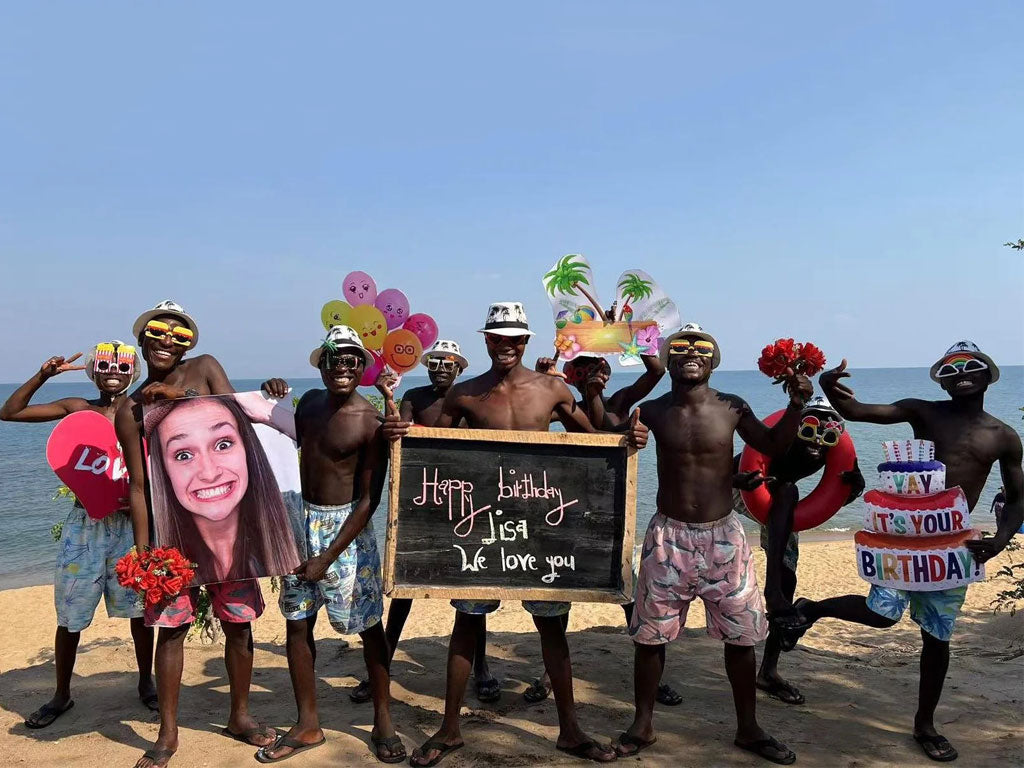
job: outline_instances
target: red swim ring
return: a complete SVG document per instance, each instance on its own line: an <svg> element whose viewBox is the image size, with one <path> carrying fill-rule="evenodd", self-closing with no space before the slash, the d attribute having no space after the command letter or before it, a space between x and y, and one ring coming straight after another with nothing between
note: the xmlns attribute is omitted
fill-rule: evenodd
<svg viewBox="0 0 1024 768"><path fill-rule="evenodd" d="M851 487L840 479L841 473L853 469L857 460L852 438L844 431L837 446L829 448L821 479L814 490L799 501L794 514L794 532L807 530L821 525L835 514L844 504L849 496ZM742 498L751 515L763 524L767 522L771 503L771 494L763 483L753 491L741 491ZM769 475L770 458L749 446L745 446L740 459L739 472L759 470L765 475ZM785 411L781 410L767 417L764 422L771 427L781 419Z"/></svg>

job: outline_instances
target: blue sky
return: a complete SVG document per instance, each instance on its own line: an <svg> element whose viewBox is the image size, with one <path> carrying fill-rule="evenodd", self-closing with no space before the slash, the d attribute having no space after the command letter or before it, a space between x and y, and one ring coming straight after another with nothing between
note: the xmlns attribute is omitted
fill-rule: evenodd
<svg viewBox="0 0 1024 768"><path fill-rule="evenodd" d="M836 361L845 355L855 367L926 365L960 337L972 338L1004 364L1024 363L1024 255L1000 244L1024 236L1024 53L1018 39L1024 16L1020 3L697 4L687 3L412 3L373 8L349 4L167 3L6 3L0 13L0 225L2 349L0 381L21 381L50 354L82 350L97 339L129 336L132 318L161 299L172 297L198 316L203 350L219 357L232 377L308 376L307 354L322 334L318 312L350 269L366 269L382 287L400 287L477 361L484 349L476 333L490 300L522 300L538 333L530 353L548 353L553 327L539 278L559 256L573 251L588 255L604 297L624 267L644 268L663 284L687 321L699 321L720 339L724 369L752 369L761 346L781 335L815 341Z"/></svg>

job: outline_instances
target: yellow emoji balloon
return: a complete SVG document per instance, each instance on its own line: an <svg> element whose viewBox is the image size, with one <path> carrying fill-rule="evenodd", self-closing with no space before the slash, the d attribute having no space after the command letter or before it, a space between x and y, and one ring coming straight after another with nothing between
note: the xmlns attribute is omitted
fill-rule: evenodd
<svg viewBox="0 0 1024 768"><path fill-rule="evenodd" d="M373 350L379 350L383 347L388 332L385 319L381 311L371 304L365 304L350 308L348 315L348 325L354 329L361 337L366 348Z"/></svg>
<svg viewBox="0 0 1024 768"><path fill-rule="evenodd" d="M339 325L350 325L349 320L349 314L352 308L348 303L340 300L334 300L328 302L322 307L321 318L325 330L329 330L332 326Z"/></svg>

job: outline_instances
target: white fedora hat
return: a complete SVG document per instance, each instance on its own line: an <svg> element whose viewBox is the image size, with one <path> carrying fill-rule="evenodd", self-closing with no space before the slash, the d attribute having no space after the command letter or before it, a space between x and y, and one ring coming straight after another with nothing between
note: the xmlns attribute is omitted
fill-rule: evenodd
<svg viewBox="0 0 1024 768"><path fill-rule="evenodd" d="M458 363L461 369L464 370L468 367L468 361L462 354L458 343L452 340L438 339L429 350L424 353L421 358L421 362L425 365L428 359L432 358L451 359Z"/></svg>
<svg viewBox="0 0 1024 768"><path fill-rule="evenodd" d="M477 332L513 337L522 336L531 336L535 334L529 329L527 318L521 302L495 302L490 305L484 327Z"/></svg>
<svg viewBox="0 0 1024 768"><path fill-rule="evenodd" d="M164 300L159 303L151 310L146 311L136 318L133 324L133 336L137 340L149 321L157 317L166 316L175 317L193 332L192 344L189 349L195 349L199 340L199 330L196 321L186 312L182 306L171 300Z"/></svg>
<svg viewBox="0 0 1024 768"><path fill-rule="evenodd" d="M310 354L309 360L312 367L319 368L322 355L325 351L340 351L344 349L350 349L359 353L363 356L365 367L373 365L373 358L369 351L365 349L361 338L355 330L348 326L336 325L329 329L325 338Z"/></svg>

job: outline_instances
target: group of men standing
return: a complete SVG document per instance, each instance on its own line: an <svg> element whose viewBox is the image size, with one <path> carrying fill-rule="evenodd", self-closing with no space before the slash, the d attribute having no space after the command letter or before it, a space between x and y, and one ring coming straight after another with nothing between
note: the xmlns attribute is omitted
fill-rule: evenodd
<svg viewBox="0 0 1024 768"><path fill-rule="evenodd" d="M536 685L553 692L559 723L558 750L601 763L635 755L655 744L654 706L665 694L665 646L679 636L694 598L703 600L709 635L723 641L724 661L736 708L735 745L781 765L795 762L795 753L760 727L755 714L757 687L790 704L800 704L804 697L777 673L778 652L790 649L817 619L828 616L882 628L896 623L907 604L922 630L921 688L913 736L934 760L954 760L957 751L935 729L933 719L949 659L950 618L941 631L927 621L938 605L955 616L963 597L945 596L925 607L919 594L851 596L816 602L795 598L795 541L789 542L797 496L795 482L820 468L825 448L813 439L794 440L807 410L826 409L849 421L910 422L916 437L934 441L950 485L960 485L974 507L993 463L1001 470L1006 497L997 534L969 545L982 563L1003 549L1024 520L1021 442L1014 430L983 411L984 390L999 378L996 364L973 345L966 351L982 364L936 378L950 398L942 401L901 400L891 405L863 405L843 383L846 363L820 377L828 402L815 398L808 378L793 373L784 380L786 410L772 427L761 421L742 398L711 389L710 379L722 356L716 339L699 326L688 324L664 340L658 357L645 358L646 371L636 383L606 397L610 369L599 359L585 358L566 368L583 398L576 401L551 360L539 360L535 371L522 364L531 332L520 303L493 304L482 332L490 366L480 376L459 380L468 363L455 341L440 340L423 356L432 384L409 392L396 409L387 377L378 382L389 403L384 417L356 389L371 359L356 331L336 325L309 356L325 387L305 393L295 412L309 559L284 580L279 603L287 622L287 657L298 713L297 723L283 734L263 725L247 710L253 657L251 624L265 609L257 581L231 582L208 586L214 614L223 626L231 696L226 735L257 747L256 760L269 764L319 746L326 741L317 714L314 628L321 606L338 633L361 635L368 677L353 693L353 700L373 700L374 720L371 742L378 761L395 764L408 758L390 714L390 664L412 602L393 600L385 630L380 565L371 519L382 495L389 441L401 439L414 425L546 432L556 418L569 431L622 433L635 448L644 448L650 431L657 439L658 509L643 539L635 602L626 612L635 649L635 717L614 744L602 744L584 731L577 717L566 623L569 603L525 601L540 636L545 671ZM138 696L161 713L158 739L135 766L166 766L178 748L177 714L185 636L195 617L199 590L192 588L143 611L116 585L111 564L131 547L152 544L141 423L143 405L158 400L234 392L215 357L191 354L199 342L199 325L180 305L167 301L139 316L132 328L141 356L130 371L100 371L93 359L83 366L100 390L97 400L69 399L31 406L30 397L48 377L73 368L74 359L52 358L4 404L0 418L24 421L56 420L76 410L94 409L114 423L131 481L125 510L113 520L91 521L77 510L63 537L92 541L87 552L95 589L75 602L61 595L68 578L58 562L57 689L54 698L27 719L29 727L46 727L71 707L70 680L78 639L105 591L109 615L131 618L139 665ZM454 600L455 620L449 644L444 717L439 730L408 757L413 766L433 766L463 745L459 715L471 673L481 700L494 700L501 690L485 665L485 619L499 601ZM769 568L765 607L733 493L768 481L774 500L769 528ZM738 474L732 453L733 434L772 459L770 477ZM286 398L289 388L283 379L268 379L262 389L271 398ZM671 390L633 409L668 372ZM757 673L754 645L768 638L769 659ZM844 477L853 500L865 484L857 470ZM157 627L155 692L151 683L152 627ZM145 360L147 377L129 393Z"/></svg>

